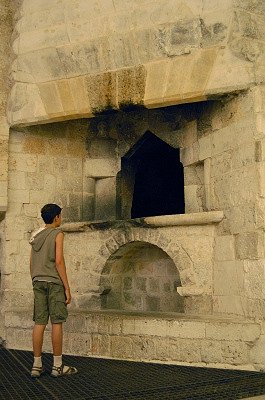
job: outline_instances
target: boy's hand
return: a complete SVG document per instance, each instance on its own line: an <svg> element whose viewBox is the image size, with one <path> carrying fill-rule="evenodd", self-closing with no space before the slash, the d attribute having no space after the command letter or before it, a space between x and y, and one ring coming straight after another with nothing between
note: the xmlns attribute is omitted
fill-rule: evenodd
<svg viewBox="0 0 265 400"><path fill-rule="evenodd" d="M71 295L69 287L68 289L65 289L65 290L66 302L65 300L66 305L70 304L71 300Z"/></svg>

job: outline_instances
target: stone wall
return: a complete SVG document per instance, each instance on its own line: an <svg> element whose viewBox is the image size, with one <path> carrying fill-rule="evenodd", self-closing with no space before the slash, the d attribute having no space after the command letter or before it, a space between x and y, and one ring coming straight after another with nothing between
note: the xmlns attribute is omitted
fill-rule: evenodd
<svg viewBox="0 0 265 400"><path fill-rule="evenodd" d="M190 338L186 328L174 337L168 322L160 322L158 333L165 345L165 356L158 356L161 339L157 339L154 353L136 355L141 358L174 362L211 363L265 366L263 324L254 322L263 320L265 303L264 268L265 264L264 229L265 208L264 139L265 103L264 76L264 28L265 8L262 0L203 0L197 3L191 0L129 1L120 0L90 1L25 0L12 3L17 8L15 29L12 36L14 54L10 56L8 44L12 29L9 1L1 0L0 5L3 22L0 29L3 58L0 63L0 207L0 241L1 309L5 316L5 325L0 323L0 335L9 337L8 345L28 346L28 330L32 325L23 313L29 314L32 307L31 284L28 269L30 247L28 241L31 232L41 224L39 210L44 203L53 201L62 204L65 222L90 221L82 233L66 231L66 257L73 290L73 306L88 313L99 304L101 273L109 257L123 245L139 239L157 246L169 254L179 270L181 282L178 292L186 299L186 312L234 318L232 325L218 325L218 329L207 320L194 326L202 336ZM148 219L153 228L126 225L124 220L117 229L117 204L123 200L117 197L117 176L121 168L121 159L148 130L174 148L180 148L185 178L186 223L175 227L171 219ZM155 324L148 316L149 334L143 339L141 335L145 324L133 322L137 328L111 328L96 327L92 332L82 317L80 321L80 339L75 348L72 339L76 333L70 329L67 351L85 354L77 347L85 342L93 343L86 354L119 357L127 345L130 351L149 342L151 350ZM201 227L200 212L207 220L211 211L221 211L225 215L218 225ZM5 109L8 89L7 70L10 64L12 56L12 88L8 104L8 120L13 127L9 135ZM183 353L170 357L170 351L178 346L183 343ZM197 227L186 226L193 213L197 213ZM234 338L244 328L249 329L250 336ZM213 352L207 357L204 352L212 339ZM191 358L186 342L198 349ZM246 325L236 325L239 317L247 320ZM113 329L113 337L107 337L106 329ZM128 323L120 320L118 325L124 327ZM99 229L96 221L100 221L104 229ZM183 260L178 259L179 254L186 254Z"/></svg>
<svg viewBox="0 0 265 400"><path fill-rule="evenodd" d="M186 213L223 210L225 217L218 227L216 241L212 246L215 250L215 263L209 266L211 295L213 300L210 308L213 313L262 317L263 303L263 280L259 278L263 272L263 226L264 216L259 192L262 182L262 128L257 123L262 117L262 89L258 89L219 101L176 106L159 110L137 109L99 116L93 119L36 126L11 131L9 161L9 197L10 209L5 218L6 230L3 246L7 254L2 277L2 286L5 291L6 306L11 307L19 302L20 297L31 291L28 270L29 247L27 242L30 234L40 223L39 210L44 203L54 201L62 204L65 221L98 220L116 220L116 176L120 168L120 159L141 136L146 130L150 130L173 147L181 147L181 160L184 164ZM82 273L73 272L72 259L69 266L75 290L80 292L84 281ZM85 244L80 242L80 252ZM26 298L25 307L29 304Z"/></svg>
<svg viewBox="0 0 265 400"><path fill-rule="evenodd" d="M9 127L6 114L7 100L10 88L10 84L8 75L11 59L11 38L13 21L12 18L12 6L15 7L15 4L10 4L10 0L1 0L0 3L0 52L1 56L0 57L0 220L2 219L7 207L8 200L7 202L8 156L8 147Z"/></svg>
<svg viewBox="0 0 265 400"><path fill-rule="evenodd" d="M165 314L163 319L155 314L134 315L136 314L91 312L83 313L78 312L71 315L65 325L64 343L66 353L70 354L94 357L101 357L153 362L221 368L255 370L264 370L264 353L261 333L264 329L262 324L246 321L210 318L192 318L179 315ZM28 314L8 312L6 316L7 336L7 346L11 348L31 350L31 320ZM51 353L50 331L45 334L44 349Z"/></svg>
<svg viewBox="0 0 265 400"><path fill-rule="evenodd" d="M89 117L99 111L108 108L117 109L128 103L143 104L148 107L159 107L188 102L201 101L213 96L249 87L264 80L264 7L261 1L248 0L204 0L197 2L190 0L123 1L117 0L94 1L78 0L73 2L52 0L46 2L33 0L23 0L18 12L13 47L15 58L12 67L12 77L13 83L8 112L9 120L12 125L29 124L45 121L65 120L81 117Z"/></svg>

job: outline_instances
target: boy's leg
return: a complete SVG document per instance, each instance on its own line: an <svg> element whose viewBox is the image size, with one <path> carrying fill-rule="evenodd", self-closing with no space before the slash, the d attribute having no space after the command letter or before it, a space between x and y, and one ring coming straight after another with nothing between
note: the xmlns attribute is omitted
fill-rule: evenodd
<svg viewBox="0 0 265 400"><path fill-rule="evenodd" d="M44 332L46 325L40 324L35 324L33 330L32 339L33 345L33 349L34 357L41 357L42 351L43 340Z"/></svg>
<svg viewBox="0 0 265 400"><path fill-rule="evenodd" d="M42 355L43 338L45 329L48 321L48 312L47 289L47 282L33 282L34 298L34 312L33 319L35 323L32 334L32 338L34 359L31 376L35 378L39 377L43 371L42 364L41 353Z"/></svg>
<svg viewBox="0 0 265 400"><path fill-rule="evenodd" d="M52 336L53 356L53 361L52 376L55 377L77 373L77 369L75 367L63 365L62 358L62 354L63 332L63 324L61 323L52 323Z"/></svg>
<svg viewBox="0 0 265 400"><path fill-rule="evenodd" d="M50 283L49 300L49 304L50 316L52 327L52 332L53 360L53 366L51 375L54 377L76 373L77 369L73 367L63 365L62 357L63 335L63 324L66 320L68 315L67 308L65 302L65 294L64 287L60 285L56 284Z"/></svg>
<svg viewBox="0 0 265 400"><path fill-rule="evenodd" d="M53 323L52 326L52 337L53 355L56 356L62 356L62 350L63 334L63 330L62 323Z"/></svg>
<svg viewBox="0 0 265 400"><path fill-rule="evenodd" d="M34 359L33 366L31 372L31 374L32 378L36 378L40 377L40 376L43 371L41 353L42 355L42 350L44 331L47 325L41 324L35 324L33 330L32 336L33 348Z"/></svg>

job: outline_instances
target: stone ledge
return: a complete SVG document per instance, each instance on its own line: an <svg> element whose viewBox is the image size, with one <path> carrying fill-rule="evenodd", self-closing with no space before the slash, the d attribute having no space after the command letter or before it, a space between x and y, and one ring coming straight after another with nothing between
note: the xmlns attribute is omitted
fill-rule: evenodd
<svg viewBox="0 0 265 400"><path fill-rule="evenodd" d="M188 214L170 215L157 216L151 217L147 217L143 218L145 224L152 226L170 226L193 225L200 225L218 223L225 217L223 211L208 211L210 212L192 213Z"/></svg>
<svg viewBox="0 0 265 400"><path fill-rule="evenodd" d="M158 216L139 218L128 220L102 221L84 221L71 223L67 223L63 224L61 228L65 232L82 232L88 230L95 230L116 229L130 227L141 227L146 228L148 227L179 226L202 225L213 224L221 222L224 217L223 211L208 211L210 212L192 213L188 214L168 215Z"/></svg>

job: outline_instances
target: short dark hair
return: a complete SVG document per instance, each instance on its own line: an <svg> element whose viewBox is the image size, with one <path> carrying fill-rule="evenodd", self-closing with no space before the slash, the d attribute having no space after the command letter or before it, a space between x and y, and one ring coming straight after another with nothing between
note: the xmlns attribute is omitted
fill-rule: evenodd
<svg viewBox="0 0 265 400"><path fill-rule="evenodd" d="M56 204L47 204L43 206L41 210L41 214L42 218L46 224L50 224L53 223L55 217L61 214L61 212L62 208Z"/></svg>

